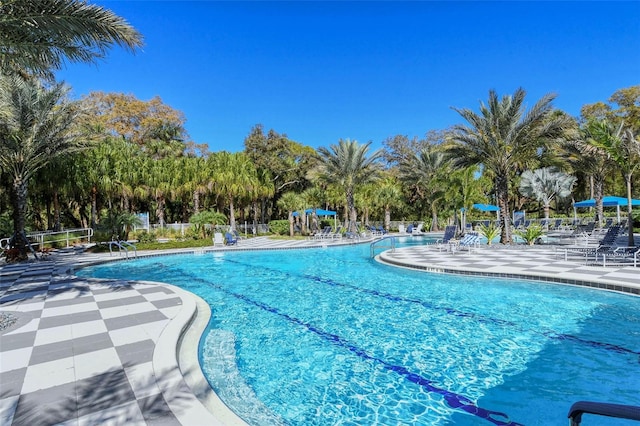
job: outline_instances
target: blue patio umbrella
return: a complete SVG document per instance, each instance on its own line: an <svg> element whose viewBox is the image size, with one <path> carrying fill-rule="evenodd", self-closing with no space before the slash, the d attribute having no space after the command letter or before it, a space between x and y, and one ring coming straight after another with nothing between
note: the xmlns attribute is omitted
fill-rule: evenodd
<svg viewBox="0 0 640 426"><path fill-rule="evenodd" d="M488 211L498 211L501 209L497 206L488 204L482 204L476 203L478 204L473 204L473 208L483 211L487 212Z"/></svg>
<svg viewBox="0 0 640 426"><path fill-rule="evenodd" d="M318 216L334 216L334 228L337 224L336 225L337 216L337 212L318 208L315 209L317 217ZM313 213L313 209L310 208L305 210L305 215L309 215ZM292 216L298 216L299 214L298 212L294 212Z"/></svg>
<svg viewBox="0 0 640 426"><path fill-rule="evenodd" d="M620 206L628 206L628 200L626 197L610 196L604 196L603 199L603 207L617 207L617 213L618 223L620 220ZM584 208L595 207L596 203L595 199L589 199L573 203L575 208ZM632 206L640 206L640 200L636 199L632 199Z"/></svg>

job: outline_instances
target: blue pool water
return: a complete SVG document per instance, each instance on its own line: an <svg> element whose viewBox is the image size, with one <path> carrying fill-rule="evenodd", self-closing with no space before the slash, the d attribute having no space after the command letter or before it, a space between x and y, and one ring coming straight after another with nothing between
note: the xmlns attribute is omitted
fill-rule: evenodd
<svg viewBox="0 0 640 426"><path fill-rule="evenodd" d="M214 389L229 406L252 425L480 425L503 424L545 425L568 424L566 417L570 404L582 399L640 405L640 298L613 293L545 283L457 276L407 271L379 264L369 258L369 245L317 249L238 252L156 257L92 267L79 272L86 276L164 281L201 295L212 308L212 320L201 341L200 358L204 373ZM610 419L600 418L590 424L608 425L623 424Z"/></svg>

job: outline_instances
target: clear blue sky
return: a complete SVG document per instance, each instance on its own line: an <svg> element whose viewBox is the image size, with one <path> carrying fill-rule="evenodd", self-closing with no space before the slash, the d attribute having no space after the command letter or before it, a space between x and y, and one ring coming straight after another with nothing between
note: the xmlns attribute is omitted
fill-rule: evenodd
<svg viewBox="0 0 640 426"><path fill-rule="evenodd" d="M145 36L145 47L134 55L116 48L99 65L70 64L57 75L72 86L75 98L93 91L122 92L146 101L159 95L165 103L185 113L189 135L197 143L207 143L212 151L239 151L252 126L258 123L314 148L337 143L341 137L380 145L385 138L399 134L423 137L427 131L443 129L462 120L450 107L466 107L477 110L480 101L486 101L490 88L502 95L524 87L529 106L548 91L559 95L554 105L576 116L583 104L606 100L618 89L640 84L640 1L619 2L506 2L230 2L202 1L93 1L124 17Z"/></svg>

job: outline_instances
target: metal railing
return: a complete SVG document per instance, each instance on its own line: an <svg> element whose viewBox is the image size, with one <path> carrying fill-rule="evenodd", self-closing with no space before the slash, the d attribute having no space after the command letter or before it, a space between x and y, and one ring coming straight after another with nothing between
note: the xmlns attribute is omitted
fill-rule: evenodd
<svg viewBox="0 0 640 426"><path fill-rule="evenodd" d="M116 246L118 248L118 252L119 256L124 250L127 260L129 257L129 251L127 247L133 248L134 252L134 257L137 257L137 249L135 245L130 243L126 241L110 241L109 244L109 249L111 257L113 254L113 246Z"/></svg>
<svg viewBox="0 0 640 426"><path fill-rule="evenodd" d="M78 228L59 231L48 231L32 232L26 235L32 245L38 245L40 250L43 250L45 244L65 242L66 247L70 247L70 242L75 241L81 241L86 240L87 243L90 243L93 236L93 228ZM2 238L0 241L0 248L8 250L11 238Z"/></svg>
<svg viewBox="0 0 640 426"><path fill-rule="evenodd" d="M396 237L392 236L387 236L375 241L370 244L370 257L375 257L375 249L391 249L393 253L395 249L396 243Z"/></svg>
<svg viewBox="0 0 640 426"><path fill-rule="evenodd" d="M602 416L633 420L640 420L640 406L633 406L607 403L584 401L580 401L573 404L568 415L571 426L579 426L581 422L583 414L592 414Z"/></svg>

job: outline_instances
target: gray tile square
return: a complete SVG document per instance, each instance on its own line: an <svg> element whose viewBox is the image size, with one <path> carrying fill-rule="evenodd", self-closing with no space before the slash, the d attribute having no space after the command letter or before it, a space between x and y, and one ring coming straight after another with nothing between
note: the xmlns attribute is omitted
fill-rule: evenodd
<svg viewBox="0 0 640 426"><path fill-rule="evenodd" d="M142 398L137 401L143 416L148 425L161 426L178 426L180 423L172 412L162 396L159 394L152 396Z"/></svg>
<svg viewBox="0 0 640 426"><path fill-rule="evenodd" d="M115 346L114 345L108 333L99 333L99 334L77 338L70 341L71 345L73 349L73 355L79 355L108 348ZM65 343L69 344L69 342Z"/></svg>
<svg viewBox="0 0 640 426"><path fill-rule="evenodd" d="M167 318L165 315L158 311L151 311L126 316L107 319L104 320L108 330L114 330L122 328L130 327L136 325L154 322L157 321L166 320Z"/></svg>
<svg viewBox="0 0 640 426"><path fill-rule="evenodd" d="M135 296L123 298L119 298L111 300L100 301L96 303L100 309L104 309L113 307L126 305L130 305L147 302L147 299L142 296L138 295L139 296Z"/></svg>
<svg viewBox="0 0 640 426"><path fill-rule="evenodd" d="M178 297L174 297L176 298L158 300L152 301L151 302L155 307L159 309L176 306L181 306L182 304L182 299Z"/></svg>
<svg viewBox="0 0 640 426"><path fill-rule="evenodd" d="M37 346L34 347L29 361L29 365L32 365L68 358L73 356L73 348L69 341L63 341Z"/></svg>
<svg viewBox="0 0 640 426"><path fill-rule="evenodd" d="M31 332L17 333L6 335L0 336L0 351L7 351L33 346L35 340L36 334L36 330Z"/></svg>
<svg viewBox="0 0 640 426"><path fill-rule="evenodd" d="M145 340L143 341L137 342L116 347L116 350L123 365L134 365L152 361L155 345L152 340Z"/></svg>
<svg viewBox="0 0 640 426"><path fill-rule="evenodd" d="M76 383L71 383L21 395L17 406L12 425L38 426L53 425L77 417L77 408L76 387Z"/></svg>
<svg viewBox="0 0 640 426"><path fill-rule="evenodd" d="M157 285L155 286L143 288L138 288L137 291L142 294L156 293L161 292L167 294L173 294L173 291L167 287L161 286L162 285Z"/></svg>
<svg viewBox="0 0 640 426"><path fill-rule="evenodd" d="M41 318L39 326L41 329L54 327L97 320L101 320L102 318L98 310L93 310L95 311L90 311L58 316L47 317Z"/></svg>
<svg viewBox="0 0 640 426"><path fill-rule="evenodd" d="M99 375L91 377L87 379L76 382L77 386L78 416L83 416L95 412L100 411L120 405L135 400L135 396L123 369L115 369Z"/></svg>
<svg viewBox="0 0 640 426"><path fill-rule="evenodd" d="M4 399L11 396L19 395L21 391L23 384L24 378L26 374L27 368L25 367L4 372L0 373L0 398Z"/></svg>

